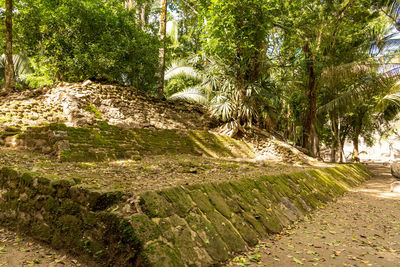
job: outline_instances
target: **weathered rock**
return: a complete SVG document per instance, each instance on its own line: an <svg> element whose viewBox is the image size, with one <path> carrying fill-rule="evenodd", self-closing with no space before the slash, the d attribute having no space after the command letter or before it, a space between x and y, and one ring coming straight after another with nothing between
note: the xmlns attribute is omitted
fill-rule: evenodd
<svg viewBox="0 0 400 267"><path fill-rule="evenodd" d="M393 182L390 186L390 190L391 192L400 193L400 182Z"/></svg>
<svg viewBox="0 0 400 267"><path fill-rule="evenodd" d="M392 176L398 179L400 179L400 162L394 162L393 164L392 162L391 168L391 172Z"/></svg>
<svg viewBox="0 0 400 267"><path fill-rule="evenodd" d="M82 83L61 83L57 85L35 90L12 94L0 100L0 118L3 126L18 126L24 127L45 125L54 121L65 123L69 126L75 126L93 123L93 114L97 120L111 121L116 125L122 125L126 127L149 124L153 127L161 129L209 129L215 126L215 122L204 108L184 103L159 101L133 88L113 85L101 85L88 80Z"/></svg>

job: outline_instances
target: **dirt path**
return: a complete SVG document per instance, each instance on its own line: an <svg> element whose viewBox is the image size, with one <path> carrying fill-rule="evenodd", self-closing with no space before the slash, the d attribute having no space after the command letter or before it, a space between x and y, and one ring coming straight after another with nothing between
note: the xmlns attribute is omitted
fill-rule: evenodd
<svg viewBox="0 0 400 267"><path fill-rule="evenodd" d="M53 266L51 267L71 266L75 267L78 266L83 267L87 265L81 263L73 257L67 255L63 252L45 246L33 241L29 238L23 238L12 232L0 227L0 267L38 266Z"/></svg>
<svg viewBox="0 0 400 267"><path fill-rule="evenodd" d="M236 257L228 266L357 266L400 266L400 193L390 193L389 188L390 183L394 181L390 174L390 169L381 165L371 165L370 170L375 174L372 179L361 187L355 189L333 203L328 204L292 227L262 243L253 251L241 256Z"/></svg>

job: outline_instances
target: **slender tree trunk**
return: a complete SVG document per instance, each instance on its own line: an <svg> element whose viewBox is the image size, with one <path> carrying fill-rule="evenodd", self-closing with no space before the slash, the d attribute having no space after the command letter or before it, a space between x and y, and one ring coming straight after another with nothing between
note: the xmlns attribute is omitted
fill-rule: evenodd
<svg viewBox="0 0 400 267"><path fill-rule="evenodd" d="M360 162L359 153L359 137L361 132L362 124L363 123L362 118L364 113L360 114L358 114L356 122L354 127L353 144L353 157L355 162Z"/></svg>
<svg viewBox="0 0 400 267"><path fill-rule="evenodd" d="M345 154L344 156L344 151L345 137L343 138L341 138L341 134L345 131L342 129L341 119L339 117L338 121L337 134L337 140L339 156L339 162L341 163L345 163L346 161Z"/></svg>
<svg viewBox="0 0 400 267"><path fill-rule="evenodd" d="M6 59L5 74L5 78L4 91L7 92L11 89L15 87L15 76L14 72L13 53L13 36L12 32L13 28L12 23L13 1L14 0L6 0L6 18L5 22L6 28Z"/></svg>
<svg viewBox="0 0 400 267"><path fill-rule="evenodd" d="M285 113L285 125L284 136L285 140L289 140L290 138L291 131L290 116L291 116L290 111L290 105L285 103L287 102L283 99L283 106L286 106L287 110Z"/></svg>
<svg viewBox="0 0 400 267"><path fill-rule="evenodd" d="M159 50L159 57L160 61L159 68L159 78L158 95L159 99L164 97L164 88L165 68L166 46L166 35L167 13L167 0L162 0L162 4L161 9L162 7L160 26L160 34L161 46Z"/></svg>
<svg viewBox="0 0 400 267"><path fill-rule="evenodd" d="M146 27L148 19L147 16L147 9L149 4L150 3L146 2L141 5L140 14L140 18L142 26L142 30L143 29Z"/></svg>
<svg viewBox="0 0 400 267"><path fill-rule="evenodd" d="M360 162L359 153L359 136L354 136L353 141L353 157L355 162Z"/></svg>
<svg viewBox="0 0 400 267"><path fill-rule="evenodd" d="M318 134L316 130L314 125L312 125L311 134L311 141L312 147L311 151L313 156L318 157L319 157L319 139Z"/></svg>
<svg viewBox="0 0 400 267"><path fill-rule="evenodd" d="M315 64L315 60L309 45L308 43L303 47L303 51L306 57L307 70L308 74L308 90L306 96L308 100L308 104L306 112L306 115L303 126L303 147L311 152L312 148L312 126L314 122L316 116L317 108L317 90L316 81Z"/></svg>
<svg viewBox="0 0 400 267"><path fill-rule="evenodd" d="M236 86L235 84L236 91L234 94L234 106L233 117L236 121L237 126L240 127L243 125L244 105L246 94L247 89L245 84L246 84L240 72L241 71L238 71L237 76ZM251 121L248 121L249 125L251 125Z"/></svg>
<svg viewBox="0 0 400 267"><path fill-rule="evenodd" d="M339 162L342 163L343 163L343 154L341 142L340 136L341 132L341 120L339 117L338 121L338 125L336 133L336 137L339 150L338 153L339 151Z"/></svg>
<svg viewBox="0 0 400 267"><path fill-rule="evenodd" d="M313 150L312 152L315 157L320 158L321 158L320 149L320 141L318 133L315 129L315 126L313 126Z"/></svg>
<svg viewBox="0 0 400 267"><path fill-rule="evenodd" d="M331 145L331 157L330 155L331 160L330 161L332 162L336 162L336 155L337 149L336 151L337 145L337 137L336 139L337 131L336 122L333 114L330 114L330 125L332 138Z"/></svg>
<svg viewBox="0 0 400 267"><path fill-rule="evenodd" d="M336 162L336 147L335 142L332 142L331 144L331 148L330 161L332 162Z"/></svg>
<svg viewBox="0 0 400 267"><path fill-rule="evenodd" d="M345 163L346 161L345 155L344 152L344 143L341 143L339 147L340 157L340 163Z"/></svg>

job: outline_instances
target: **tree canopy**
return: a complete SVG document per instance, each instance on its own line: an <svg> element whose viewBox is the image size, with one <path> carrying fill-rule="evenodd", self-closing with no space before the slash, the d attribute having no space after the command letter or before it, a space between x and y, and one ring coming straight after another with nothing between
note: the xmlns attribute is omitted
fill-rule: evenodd
<svg viewBox="0 0 400 267"><path fill-rule="evenodd" d="M154 95L206 105L221 122L220 132L232 135L257 127L275 132L295 145L301 146L313 156L319 156L322 147L331 148L331 160L342 159L344 142L348 140L354 143L354 159L358 159L358 145L360 137L372 142L371 133L389 126L388 122L397 118L399 102L398 80L398 46L400 3L395 0L330 0L326 1L308 0L210 0L179 0L161 1L145 0L113 1L91 0L32 0L14 1L8 0L1 3L5 8L7 2L14 4L13 12L3 11L3 27L12 26L12 32L1 36L5 56L1 66L6 74L0 78L7 89L9 80L16 81L16 89L36 87L61 81L75 82L89 79L128 85ZM14 67L10 65L10 55L14 54ZM10 75L10 68L14 69L15 77Z"/></svg>

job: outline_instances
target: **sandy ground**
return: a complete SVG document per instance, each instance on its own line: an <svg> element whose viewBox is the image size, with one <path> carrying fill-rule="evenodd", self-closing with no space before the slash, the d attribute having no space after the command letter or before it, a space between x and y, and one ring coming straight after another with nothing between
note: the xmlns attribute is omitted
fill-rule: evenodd
<svg viewBox="0 0 400 267"><path fill-rule="evenodd" d="M280 234L275 235L261 243L253 251L237 257L227 265L232 266L361 266L400 266L400 193L390 193L390 183L394 181L390 174L390 169L381 165L368 165L374 175L370 181L348 193L334 202L328 204Z"/></svg>

